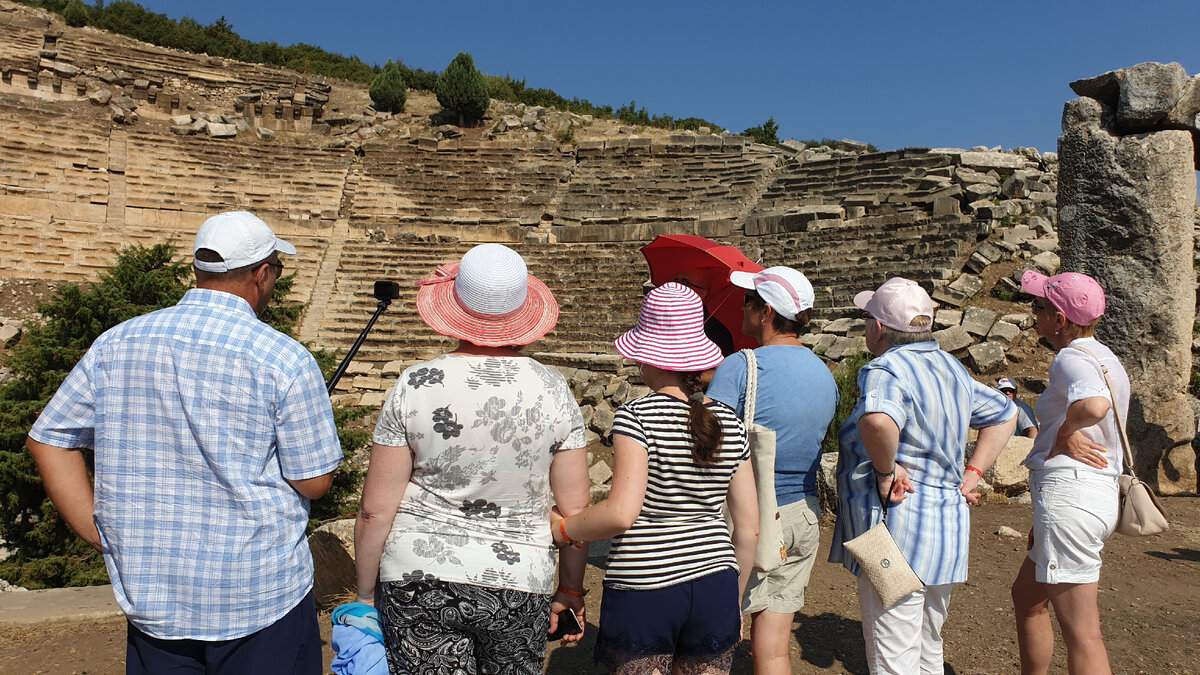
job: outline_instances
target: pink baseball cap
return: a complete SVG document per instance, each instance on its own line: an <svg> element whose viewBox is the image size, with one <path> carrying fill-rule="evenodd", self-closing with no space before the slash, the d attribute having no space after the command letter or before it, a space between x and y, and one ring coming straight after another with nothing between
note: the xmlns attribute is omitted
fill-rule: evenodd
<svg viewBox="0 0 1200 675"><path fill-rule="evenodd" d="M699 296L689 288L677 282L669 282L650 291L643 300L636 326L618 337L614 343L617 352L626 359L654 366L664 370L680 372L697 372L716 367L724 360L720 349L703 333L704 311Z"/></svg>
<svg viewBox="0 0 1200 675"><path fill-rule="evenodd" d="M1049 277L1032 270L1026 270L1021 277L1021 285L1024 290L1034 296L1046 298L1070 321L1078 325L1087 326L1103 315L1105 308L1105 297L1103 288L1090 276L1076 272L1063 272Z"/></svg>
<svg viewBox="0 0 1200 675"><path fill-rule="evenodd" d="M860 292L853 299L854 304L888 327L903 332L919 332L931 330L933 314L932 302L928 294L916 282L899 277L893 277L882 284L877 290ZM913 326L912 321L919 316L927 316L931 323L921 326Z"/></svg>

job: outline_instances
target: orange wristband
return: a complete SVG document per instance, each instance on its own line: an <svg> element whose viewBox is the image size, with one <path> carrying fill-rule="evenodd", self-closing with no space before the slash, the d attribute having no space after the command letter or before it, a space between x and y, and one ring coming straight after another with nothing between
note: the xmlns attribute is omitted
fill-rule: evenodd
<svg viewBox="0 0 1200 675"><path fill-rule="evenodd" d="M557 591L572 597L582 598L588 593L588 589L574 589L561 584L558 585Z"/></svg>
<svg viewBox="0 0 1200 675"><path fill-rule="evenodd" d="M976 467L969 465L965 465L965 471L970 471L975 473L981 478L983 478L983 472Z"/></svg>

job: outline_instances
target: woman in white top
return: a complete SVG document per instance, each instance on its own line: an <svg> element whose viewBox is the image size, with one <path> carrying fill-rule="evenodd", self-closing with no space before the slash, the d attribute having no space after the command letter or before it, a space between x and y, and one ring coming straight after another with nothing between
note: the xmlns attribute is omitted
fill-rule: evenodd
<svg viewBox="0 0 1200 675"><path fill-rule="evenodd" d="M1066 644L1070 673L1111 673L1101 633L1097 596L1102 547L1116 526L1118 507L1117 477L1122 469L1122 446L1113 414L1126 418L1129 399L1129 378L1113 353L1092 336L1105 305L1103 289L1089 276L1071 271L1048 277L1028 270L1022 278L1022 287L1035 297L1032 303L1037 332L1059 351L1050 365L1048 387L1039 397L1034 410L1042 426L1024 463L1030 470L1030 486L1033 499L1033 519L1028 552L1012 588L1023 674L1047 672L1055 643L1047 606L1052 605ZM1101 364L1107 368L1113 391L1105 384Z"/></svg>
<svg viewBox="0 0 1200 675"><path fill-rule="evenodd" d="M530 274L517 252L497 244L483 244L468 251L460 263L439 266L433 275L418 282L417 308L423 320L435 331L461 340L454 351L405 369L386 400L376 427L355 532L358 600L378 607L389 665L392 673L500 672L541 675L548 633L557 627L557 612L570 608L583 626L582 582L587 552L568 548L561 552L557 591L554 583L555 553L548 527L552 501L565 513L576 513L588 504L588 486L583 418L562 374L518 353L517 347L538 339L555 325L558 305L545 285ZM581 632L563 639L578 640Z"/></svg>
<svg viewBox="0 0 1200 675"><path fill-rule="evenodd" d="M733 409L704 395L698 374L722 362L720 349L704 335L702 302L693 291L674 281L653 290L644 299L636 327L616 339L617 352L640 365L643 380L653 392L618 409L613 426L614 476L609 498L580 512L551 523L556 542L564 546L613 537L605 579L596 656L614 673L728 673L741 635L740 597L749 577L757 539L757 501L745 430ZM720 509L728 499L734 532L726 526Z"/></svg>

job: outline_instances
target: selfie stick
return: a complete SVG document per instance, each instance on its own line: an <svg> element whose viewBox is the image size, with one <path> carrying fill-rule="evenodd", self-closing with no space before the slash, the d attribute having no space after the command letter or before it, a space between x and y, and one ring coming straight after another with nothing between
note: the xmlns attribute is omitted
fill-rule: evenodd
<svg viewBox="0 0 1200 675"><path fill-rule="evenodd" d="M390 305L393 300L399 298L399 284L392 281L374 281L373 295L377 300L377 308L367 324L351 347L343 360L331 376L327 386L327 393L332 394L333 390L361 346L369 332L379 317Z"/></svg>

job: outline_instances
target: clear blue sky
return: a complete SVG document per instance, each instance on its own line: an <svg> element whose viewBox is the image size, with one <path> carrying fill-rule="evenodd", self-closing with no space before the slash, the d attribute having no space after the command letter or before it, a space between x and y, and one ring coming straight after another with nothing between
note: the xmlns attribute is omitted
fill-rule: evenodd
<svg viewBox="0 0 1200 675"><path fill-rule="evenodd" d="M241 36L254 41L305 42L378 64L395 57L410 66L440 71L458 51L469 51L483 72L525 78L528 86L552 88L560 94L616 106L634 100L651 113L702 117L736 132L775 116L781 138L854 138L885 149L909 146L1028 146L1054 151L1063 103L1073 97L1068 82L1144 61L1179 61L1191 76L1200 72L1200 0L1151 0L1147 2L1023 0L936 2L675 2L433 2L222 0L139 0L144 6L176 18L188 15L206 25L223 14Z"/></svg>

